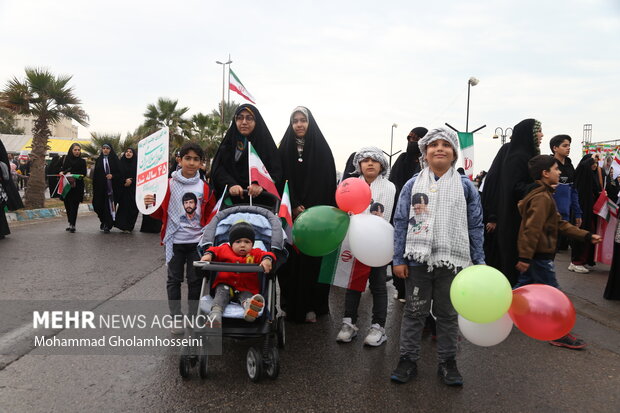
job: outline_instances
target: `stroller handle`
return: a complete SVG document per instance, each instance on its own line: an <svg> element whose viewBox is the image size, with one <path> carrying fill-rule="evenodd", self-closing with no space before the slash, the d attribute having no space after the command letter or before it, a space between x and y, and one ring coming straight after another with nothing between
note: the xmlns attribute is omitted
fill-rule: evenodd
<svg viewBox="0 0 620 413"><path fill-rule="evenodd" d="M228 263L213 262L205 261L194 261L193 264L194 267L199 268L206 271L215 271L217 272L222 271L227 272L250 273L255 272L259 273L263 273L264 271L263 267L257 264L250 264Z"/></svg>

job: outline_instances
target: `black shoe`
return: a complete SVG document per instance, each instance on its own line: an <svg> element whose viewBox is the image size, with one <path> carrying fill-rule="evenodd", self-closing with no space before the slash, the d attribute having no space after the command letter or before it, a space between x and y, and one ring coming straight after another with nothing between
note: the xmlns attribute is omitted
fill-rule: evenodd
<svg viewBox="0 0 620 413"><path fill-rule="evenodd" d="M72 225L69 230L71 234L72 233L75 233L76 231L76 230L75 226Z"/></svg>
<svg viewBox="0 0 620 413"><path fill-rule="evenodd" d="M110 229L106 227L105 228L104 226L103 231L105 234L109 234L110 233Z"/></svg>
<svg viewBox="0 0 620 413"><path fill-rule="evenodd" d="M567 334L567 335L562 337L558 339L549 341L549 344L560 347L564 347L566 348L579 350L585 347L586 343L582 340L576 337L571 334Z"/></svg>
<svg viewBox="0 0 620 413"><path fill-rule="evenodd" d="M417 377L417 364L416 362L405 357L401 357L396 368L392 373L390 377L391 380L397 383L407 383L411 379Z"/></svg>
<svg viewBox="0 0 620 413"><path fill-rule="evenodd" d="M64 230L69 231L71 230L71 226L68 227Z"/></svg>
<svg viewBox="0 0 620 413"><path fill-rule="evenodd" d="M438 369L438 374L441 378L444 383L449 386L463 386L463 378L459 372L457 368L456 362L453 358L452 360L448 360L439 364Z"/></svg>

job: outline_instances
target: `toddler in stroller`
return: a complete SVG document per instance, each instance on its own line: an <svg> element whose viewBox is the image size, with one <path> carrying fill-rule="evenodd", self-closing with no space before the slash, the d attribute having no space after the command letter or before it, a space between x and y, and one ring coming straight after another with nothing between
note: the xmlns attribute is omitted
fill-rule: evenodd
<svg viewBox="0 0 620 413"><path fill-rule="evenodd" d="M212 320L217 317L211 328L198 329L193 332L210 340L215 337L253 340L252 344L248 350L246 360L247 373L252 381L259 381L263 373L274 380L279 374L279 348L283 348L285 343L285 327L284 318L277 314L277 291L275 283L277 268L286 261L287 251L284 245L285 236L280 219L275 215L279 208L279 200L275 197L274 206L238 205L221 209L204 229L202 237L198 244L199 252L204 260L194 262L194 266L202 271L203 281L198 316L208 317ZM183 377L189 377L189 368L198 361L200 378L206 378L209 348L203 348L196 359L186 355L181 357L180 372ZM236 240L254 241L254 245L246 245L244 251L236 254L232 246ZM235 298L240 298L241 304L235 302Z"/></svg>
<svg viewBox="0 0 620 413"><path fill-rule="evenodd" d="M236 295L243 308L245 320L249 322L255 321L264 305L264 298L259 292L258 273L244 273L228 271L219 273L212 286L215 291L214 297L210 313L215 323L221 323L223 313L231 298ZM229 236L229 242L218 246L212 246L207 249L200 261L209 261L235 263L259 263L266 274L272 270L272 263L275 259L275 253L263 251L259 248L254 248L255 234L253 226L246 222L239 222L230 227Z"/></svg>

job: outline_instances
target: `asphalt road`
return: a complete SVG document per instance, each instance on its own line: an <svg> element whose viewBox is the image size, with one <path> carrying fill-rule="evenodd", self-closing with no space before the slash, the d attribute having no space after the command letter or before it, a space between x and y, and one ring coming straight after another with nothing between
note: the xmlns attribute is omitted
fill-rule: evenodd
<svg viewBox="0 0 620 413"><path fill-rule="evenodd" d="M586 276L567 273L563 263L558 265L560 283L573 298L579 314L575 331L590 344L584 352L562 349L531 339L514 329L506 341L495 347L480 348L462 339L458 359L459 368L465 379L464 388L448 388L439 381L436 372L435 344L428 335L424 338L418 378L405 385L392 384L388 378L398 359L398 338L403 306L390 298L387 326L388 342L379 348L363 348L363 333L369 325L372 296L365 292L360 307L361 337L349 344L335 343L343 309L344 292L334 287L330 301L332 314L313 325L287 323L287 348L281 352L281 370L278 380L265 379L257 384L250 382L245 371L245 355L250 342L225 340L224 355L210 358L209 378L202 381L194 370L190 380L183 380L178 373L178 358L171 356L35 355L31 350L27 328L38 300L87 300L98 312L114 306L116 300L165 299L165 270L162 251L156 234L100 234L95 216L80 216L76 235L65 232L63 218L13 226L12 235L0 243L1 301L13 300L15 309L0 314L0 347L4 354L0 360L0 412L181 411L316 411L497 412L617 412L620 402L620 330L617 326L620 314L620 303L603 301L600 297L606 274L603 269Z"/></svg>

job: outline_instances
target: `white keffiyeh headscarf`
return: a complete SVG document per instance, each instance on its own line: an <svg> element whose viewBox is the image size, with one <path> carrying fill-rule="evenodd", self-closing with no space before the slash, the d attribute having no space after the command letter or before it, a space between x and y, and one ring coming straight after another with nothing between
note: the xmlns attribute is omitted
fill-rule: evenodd
<svg viewBox="0 0 620 413"><path fill-rule="evenodd" d="M410 216L404 257L417 262L426 264L431 270L438 267L446 267L456 271L458 267L463 268L471 265L466 201L460 174L452 167L442 176L437 181L435 175L426 165L417 178L412 189ZM435 140L442 139L448 141L453 147L455 154L458 153L458 141L455 133L443 128L430 131L419 143L421 151L425 156L427 145Z"/></svg>
<svg viewBox="0 0 620 413"><path fill-rule="evenodd" d="M172 257L173 253L173 245L174 235L180 226L180 217L185 214L182 199L183 195L188 191L187 187L201 183L200 175L197 171L193 178L184 178L180 170L172 173L172 180L170 183L170 195L168 207L168 217L166 229L166 234L163 241L165 249L166 263L168 263ZM199 209L200 204L196 205Z"/></svg>

